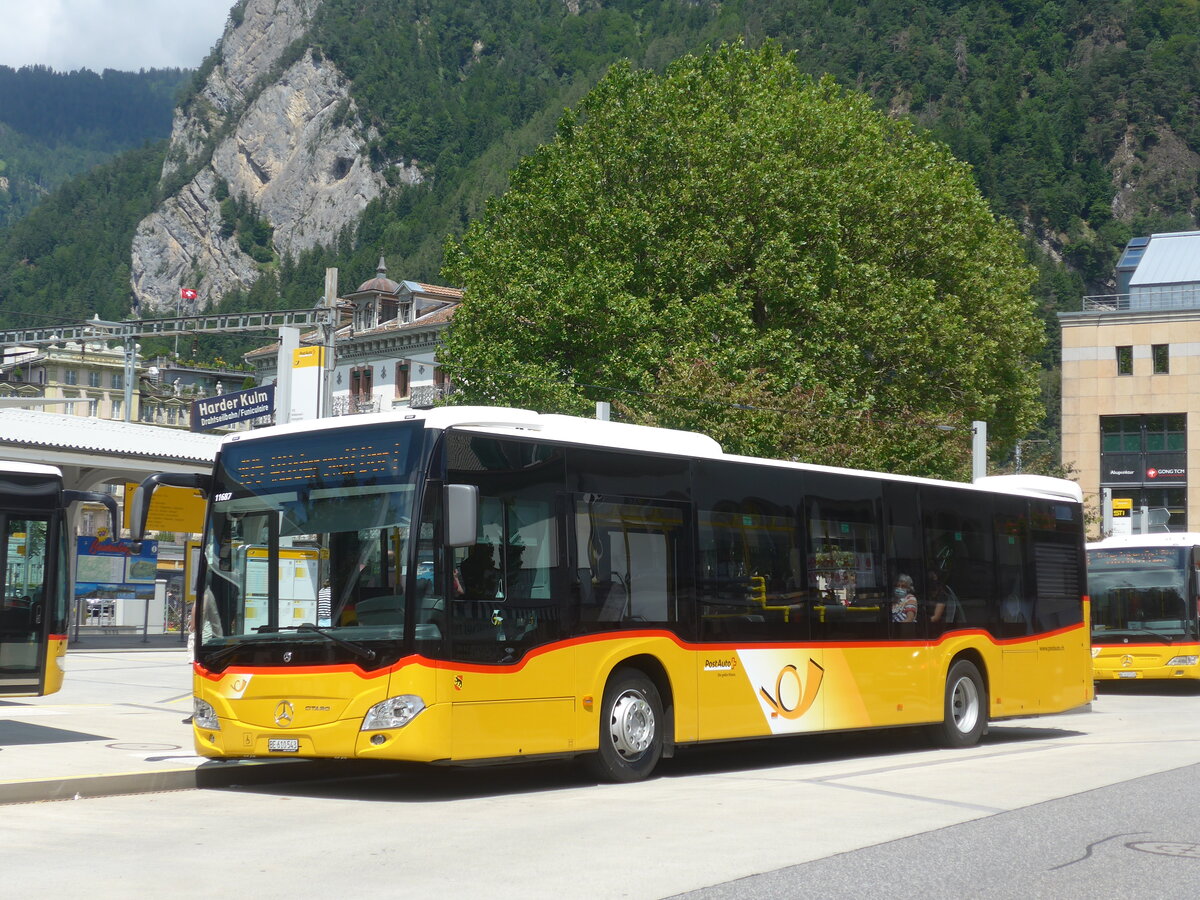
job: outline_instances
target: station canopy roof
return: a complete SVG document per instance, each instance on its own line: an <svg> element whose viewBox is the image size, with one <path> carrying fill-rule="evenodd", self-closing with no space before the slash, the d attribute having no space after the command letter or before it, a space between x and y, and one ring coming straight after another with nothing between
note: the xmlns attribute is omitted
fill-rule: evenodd
<svg viewBox="0 0 1200 900"><path fill-rule="evenodd" d="M50 451L73 451L101 456L169 461L181 463L212 463L222 436L119 421L15 408L0 408L0 458L4 458L5 447L30 448L43 447Z"/></svg>

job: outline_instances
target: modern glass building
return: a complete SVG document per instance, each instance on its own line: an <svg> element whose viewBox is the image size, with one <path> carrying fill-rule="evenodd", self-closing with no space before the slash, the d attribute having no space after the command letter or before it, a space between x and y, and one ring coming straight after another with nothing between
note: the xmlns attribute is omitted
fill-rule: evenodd
<svg viewBox="0 0 1200 900"><path fill-rule="evenodd" d="M1062 429L1063 463L1075 466L1085 495L1094 501L1103 488L1111 488L1114 499L1129 498L1135 506L1158 510L1150 517L1157 531L1200 530L1200 488L1190 488L1189 473L1200 470L1200 231L1135 237L1128 244L1116 268L1118 294L1084 298L1082 311L1060 314L1062 345Z"/></svg>

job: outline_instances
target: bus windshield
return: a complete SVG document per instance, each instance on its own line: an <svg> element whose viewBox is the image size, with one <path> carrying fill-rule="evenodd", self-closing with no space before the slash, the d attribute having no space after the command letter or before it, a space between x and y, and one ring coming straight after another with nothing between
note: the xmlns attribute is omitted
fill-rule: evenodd
<svg viewBox="0 0 1200 900"><path fill-rule="evenodd" d="M1101 639L1116 637L1168 642L1196 636L1196 614L1188 600L1188 583L1191 554L1189 547L1131 547L1111 549L1092 549L1088 551L1088 577L1092 608L1092 629L1094 638Z"/></svg>
<svg viewBox="0 0 1200 900"><path fill-rule="evenodd" d="M411 524L419 476L423 429L415 421L233 442L224 447L218 460L205 548L206 574L197 630L198 658L214 664L226 660L263 661L262 653L278 655L281 643L289 644L289 661L300 663L351 659L364 666L380 665L396 658L404 632L404 599Z"/></svg>

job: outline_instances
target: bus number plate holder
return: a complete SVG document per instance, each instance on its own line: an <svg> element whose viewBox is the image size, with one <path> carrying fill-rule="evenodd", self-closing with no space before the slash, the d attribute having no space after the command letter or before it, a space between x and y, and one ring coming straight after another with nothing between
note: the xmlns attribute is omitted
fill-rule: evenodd
<svg viewBox="0 0 1200 900"><path fill-rule="evenodd" d="M1116 677L1123 679L1134 679L1138 677L1138 672L1119 672Z"/></svg>
<svg viewBox="0 0 1200 900"><path fill-rule="evenodd" d="M272 738L268 740L268 752L298 752L299 748L299 740L295 738L284 739L282 738Z"/></svg>

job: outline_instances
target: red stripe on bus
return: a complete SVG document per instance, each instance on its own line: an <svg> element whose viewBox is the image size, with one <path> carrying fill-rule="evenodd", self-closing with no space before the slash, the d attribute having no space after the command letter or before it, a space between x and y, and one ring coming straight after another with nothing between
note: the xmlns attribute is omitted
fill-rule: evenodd
<svg viewBox="0 0 1200 900"><path fill-rule="evenodd" d="M215 682L229 674L274 674L301 675L346 672L367 680L387 676L417 662L433 669L476 673L517 672L542 655L592 643L658 638L670 641L685 651L698 653L734 649L791 649L807 651L826 650L936 647L951 639L966 636L980 637L1000 647L1030 644L1071 633L1083 628L1082 623L1040 634L998 639L982 629L960 630L946 633L933 640L910 640L770 642L686 642L672 632L661 630L626 631L577 636L532 649L520 659L510 664L486 664L449 661L408 654L387 668L368 672L351 663L323 666L240 666L213 673L203 668L199 662L193 663L196 674Z"/></svg>

